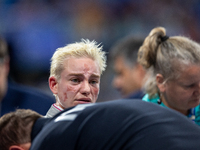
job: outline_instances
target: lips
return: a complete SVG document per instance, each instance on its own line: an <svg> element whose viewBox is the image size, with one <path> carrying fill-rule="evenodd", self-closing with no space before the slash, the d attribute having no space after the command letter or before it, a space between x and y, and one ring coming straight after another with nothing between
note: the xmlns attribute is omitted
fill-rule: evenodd
<svg viewBox="0 0 200 150"><path fill-rule="evenodd" d="M79 99L76 99L77 102L82 104L87 103L91 103L91 99L87 98L83 98Z"/></svg>

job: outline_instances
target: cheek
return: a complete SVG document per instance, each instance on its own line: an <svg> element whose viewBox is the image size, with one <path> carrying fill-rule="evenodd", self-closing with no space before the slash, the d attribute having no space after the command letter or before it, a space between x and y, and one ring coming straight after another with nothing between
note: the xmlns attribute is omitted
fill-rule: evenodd
<svg viewBox="0 0 200 150"><path fill-rule="evenodd" d="M195 91L191 90L185 90L179 93L179 97L183 100L187 100L191 98L192 96L193 98L193 92Z"/></svg>
<svg viewBox="0 0 200 150"><path fill-rule="evenodd" d="M69 94L76 94L79 88L78 86L67 86L66 92Z"/></svg>
<svg viewBox="0 0 200 150"><path fill-rule="evenodd" d="M66 91L67 94L70 95L76 95L76 94L78 91L79 90L79 86L67 86Z"/></svg>
<svg viewBox="0 0 200 150"><path fill-rule="evenodd" d="M95 88L93 88L93 92L95 96L98 96L99 92L99 87Z"/></svg>
<svg viewBox="0 0 200 150"><path fill-rule="evenodd" d="M60 94L60 96L61 94L63 98L61 98L65 101L68 99L72 98L75 94L76 96L77 90L78 92L78 87L76 87L68 85L69 86L60 86L60 88L58 90Z"/></svg>
<svg viewBox="0 0 200 150"><path fill-rule="evenodd" d="M181 88L171 88L170 92L168 92L168 94L171 98L172 99L176 99L178 101L182 102L186 101L192 96L192 92L188 90L185 90Z"/></svg>

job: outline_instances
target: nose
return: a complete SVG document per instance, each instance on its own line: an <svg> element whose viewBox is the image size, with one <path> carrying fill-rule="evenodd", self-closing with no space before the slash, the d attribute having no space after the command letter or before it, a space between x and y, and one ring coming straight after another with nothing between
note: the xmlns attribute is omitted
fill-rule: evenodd
<svg viewBox="0 0 200 150"><path fill-rule="evenodd" d="M84 95L88 96L89 95L91 90L89 82L85 81L84 81L81 86L81 88L80 92Z"/></svg>
<svg viewBox="0 0 200 150"><path fill-rule="evenodd" d="M199 96L200 94L200 82L196 87L196 89L194 93L194 95Z"/></svg>
<svg viewBox="0 0 200 150"><path fill-rule="evenodd" d="M117 89L120 88L120 82L119 78L115 77L114 78L112 82L112 86Z"/></svg>

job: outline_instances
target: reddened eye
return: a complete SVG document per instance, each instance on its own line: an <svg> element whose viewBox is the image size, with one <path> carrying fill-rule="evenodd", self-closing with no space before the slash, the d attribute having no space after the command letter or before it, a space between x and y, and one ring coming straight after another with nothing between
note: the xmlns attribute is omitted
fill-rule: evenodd
<svg viewBox="0 0 200 150"><path fill-rule="evenodd" d="M81 81L79 79L75 78L70 80L75 83L79 83Z"/></svg>
<svg viewBox="0 0 200 150"><path fill-rule="evenodd" d="M90 84L94 84L93 85L100 83L99 82L98 80L92 80L91 79Z"/></svg>

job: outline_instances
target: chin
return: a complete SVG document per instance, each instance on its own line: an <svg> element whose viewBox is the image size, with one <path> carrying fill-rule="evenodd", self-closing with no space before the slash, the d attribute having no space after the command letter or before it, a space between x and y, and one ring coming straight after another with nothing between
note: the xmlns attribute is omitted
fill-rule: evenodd
<svg viewBox="0 0 200 150"><path fill-rule="evenodd" d="M196 100L194 101L190 104L190 108L193 108L199 105L200 104L200 100Z"/></svg>

